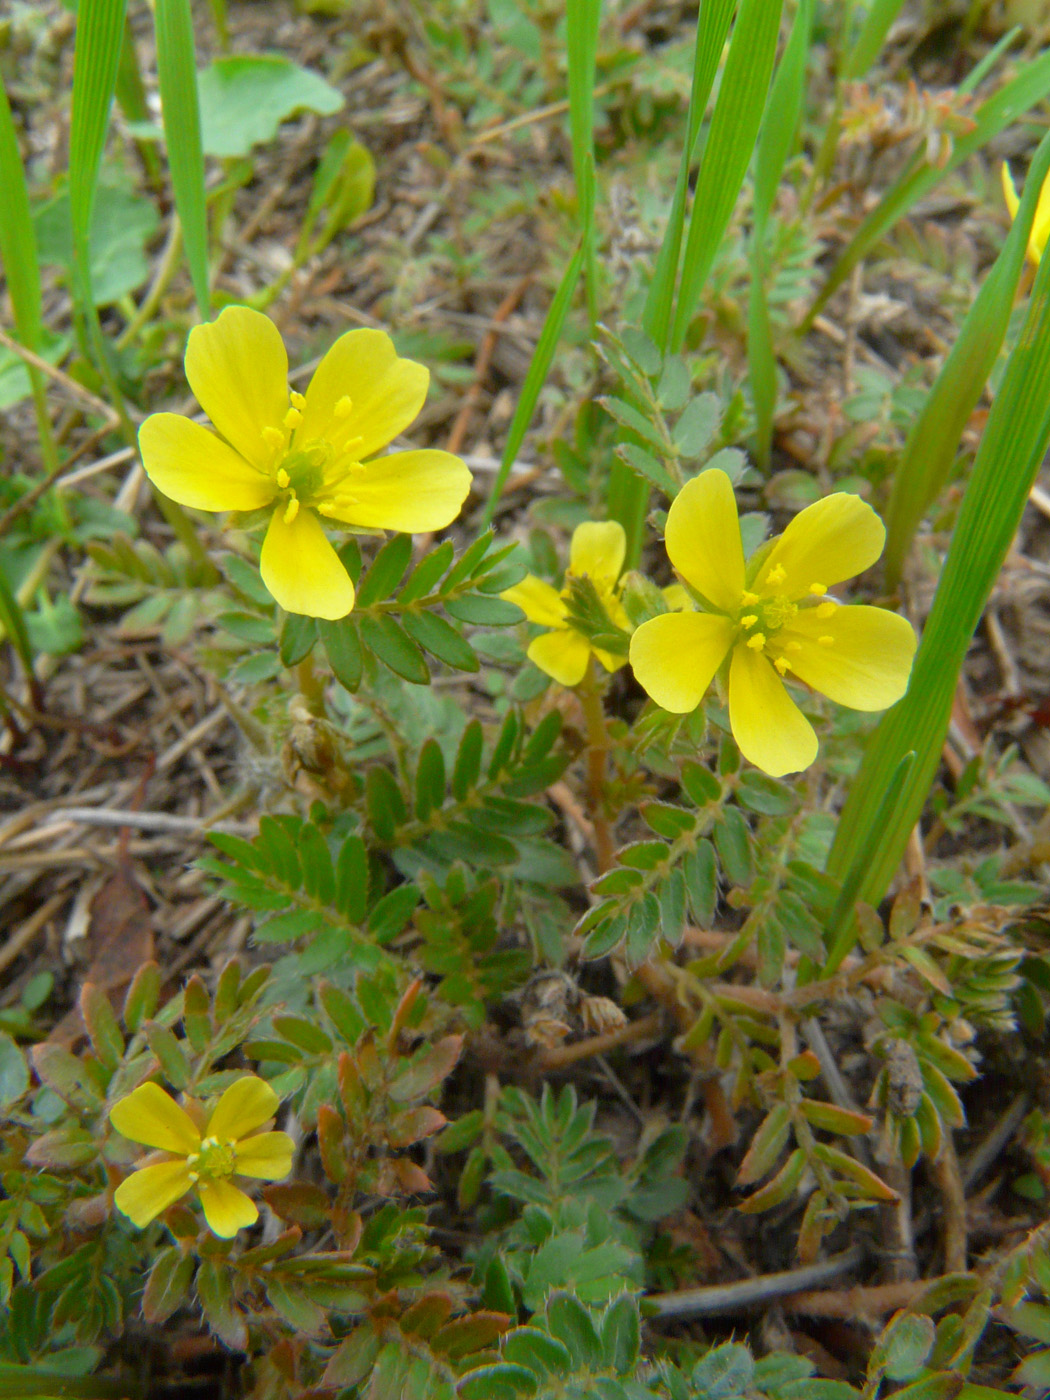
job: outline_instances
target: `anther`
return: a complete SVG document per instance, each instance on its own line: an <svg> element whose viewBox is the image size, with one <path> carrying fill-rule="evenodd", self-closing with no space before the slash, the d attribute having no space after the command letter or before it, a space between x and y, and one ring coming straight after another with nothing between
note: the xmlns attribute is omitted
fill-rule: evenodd
<svg viewBox="0 0 1050 1400"><path fill-rule="evenodd" d="M290 407L284 416L283 421L285 427L290 430L294 430L302 422L302 415L298 408Z"/></svg>
<svg viewBox="0 0 1050 1400"><path fill-rule="evenodd" d="M298 498L293 495L288 502L283 515L283 522L286 526L290 526L295 519L298 513L300 504Z"/></svg>
<svg viewBox="0 0 1050 1400"><path fill-rule="evenodd" d="M305 408L306 400L304 395L298 391L292 390L290 393L290 400L293 407L300 411Z"/></svg>
<svg viewBox="0 0 1050 1400"><path fill-rule="evenodd" d="M827 586L819 583L812 583L809 587L809 593L818 596L824 595L827 591Z"/></svg>
<svg viewBox="0 0 1050 1400"><path fill-rule="evenodd" d="M790 670L790 666L787 660L783 656L775 658L773 663L778 673L783 676Z"/></svg>
<svg viewBox="0 0 1050 1400"><path fill-rule="evenodd" d="M747 639L747 646L752 649L758 651L762 650L766 643L766 637L761 633L756 633Z"/></svg>
<svg viewBox="0 0 1050 1400"><path fill-rule="evenodd" d="M261 431L261 435L266 445L272 450L280 450L284 448L285 442L285 434L278 429L272 426L266 426Z"/></svg>
<svg viewBox="0 0 1050 1400"><path fill-rule="evenodd" d="M768 585L776 586L782 583L786 577L786 572L782 564L777 563L769 572L765 581Z"/></svg>
<svg viewBox="0 0 1050 1400"><path fill-rule="evenodd" d="M289 474L285 468L282 467L277 470L276 478L279 489L287 489L290 484L290 478Z"/></svg>
<svg viewBox="0 0 1050 1400"><path fill-rule="evenodd" d="M825 647L830 647L834 645L834 637L827 635L818 636L818 644Z"/></svg>
<svg viewBox="0 0 1050 1400"><path fill-rule="evenodd" d="M785 645L785 649L789 652L794 654L802 650L802 644L796 641L788 641Z"/></svg>
<svg viewBox="0 0 1050 1400"><path fill-rule="evenodd" d="M822 619L830 617L836 612L836 603L828 601L818 605L815 611L817 617Z"/></svg>
<svg viewBox="0 0 1050 1400"><path fill-rule="evenodd" d="M353 404L351 398L347 395L343 395L337 401L334 408L334 413L337 418L345 418L349 416L353 409Z"/></svg>
<svg viewBox="0 0 1050 1400"><path fill-rule="evenodd" d="M741 600L744 606L752 606L760 601L759 595L745 590L741 596Z"/></svg>
<svg viewBox="0 0 1050 1400"><path fill-rule="evenodd" d="M758 616L753 614L741 617L740 622L744 628L752 628L758 621Z"/></svg>

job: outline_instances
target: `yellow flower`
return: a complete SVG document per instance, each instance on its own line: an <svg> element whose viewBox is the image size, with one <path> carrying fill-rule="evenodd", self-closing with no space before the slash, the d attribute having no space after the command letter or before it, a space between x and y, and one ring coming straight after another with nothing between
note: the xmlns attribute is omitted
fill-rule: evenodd
<svg viewBox="0 0 1050 1400"><path fill-rule="evenodd" d="M745 758L774 777L807 768L817 755L817 737L781 682L789 674L841 704L859 710L880 710L896 702L906 689L916 642L912 626L899 615L871 606L844 606L826 596L827 588L868 568L881 554L886 530L874 511L857 496L838 492L804 509L748 572L745 566L735 499L729 476L714 468L687 483L671 505L666 526L666 550L678 573L698 596L705 611L670 613L643 623L633 635L629 656L639 682L659 707L682 714L695 708L728 657L728 703L732 732Z"/></svg>
<svg viewBox="0 0 1050 1400"><path fill-rule="evenodd" d="M324 355L304 395L288 389L288 358L278 330L267 317L245 306L230 306L215 321L194 327L188 339L184 365L189 384L216 431L169 412L151 415L140 427L139 442L144 469L159 491L185 506L210 511L273 509L261 554L261 575L266 586L284 610L332 620L345 616L354 606L354 586L322 528L318 516L359 528L422 532L443 528L457 516L470 487L471 475L462 460L441 450L419 450L374 457L411 423L423 405L430 375L423 365L398 357L389 337L376 329L349 330Z"/></svg>
<svg viewBox="0 0 1050 1400"><path fill-rule="evenodd" d="M582 523L573 533L570 549L570 565L560 594L552 585L530 574L500 596L520 607L529 621L552 629L537 636L529 645L527 654L536 666L563 686L574 687L584 679L592 653L610 673L623 665L627 659L593 646L588 638L571 625L567 603L573 579L589 579L610 622L620 629L630 630L630 623L620 601L617 584L626 553L626 537L622 526L616 521Z"/></svg>
<svg viewBox="0 0 1050 1400"><path fill-rule="evenodd" d="M1038 267L1042 255L1050 235L1050 177L1048 177L1041 190L1027 245L1027 255L1033 266ZM1012 220L1016 218L1020 200L1007 163L1003 162L1001 173L1004 196Z"/></svg>
<svg viewBox="0 0 1050 1400"><path fill-rule="evenodd" d="M289 1173L295 1144L285 1132L252 1133L271 1119L280 1101L271 1086L256 1076L245 1076L229 1086L220 1098L202 1133L194 1119L154 1082L145 1083L114 1105L109 1116L114 1127L127 1139L163 1151L165 1159L147 1164L127 1177L115 1191L115 1204L140 1229L195 1187L199 1194L209 1228L217 1235L227 1239L259 1218L256 1204L231 1180L235 1175L276 1181Z"/></svg>

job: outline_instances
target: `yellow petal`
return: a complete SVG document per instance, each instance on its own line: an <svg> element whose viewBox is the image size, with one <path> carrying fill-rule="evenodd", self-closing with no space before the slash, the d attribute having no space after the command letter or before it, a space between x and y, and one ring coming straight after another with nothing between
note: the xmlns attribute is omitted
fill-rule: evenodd
<svg viewBox="0 0 1050 1400"><path fill-rule="evenodd" d="M604 668L610 673L615 671L626 664L628 657L622 654L613 653L595 647L591 649Z"/></svg>
<svg viewBox="0 0 1050 1400"><path fill-rule="evenodd" d="M302 423L296 431L296 444L322 439L341 443L349 436L360 441L351 446L356 460L363 460L385 447L415 419L425 402L430 373L422 364L398 357L391 338L377 329L355 329L344 334L331 346L318 366L306 392Z"/></svg>
<svg viewBox="0 0 1050 1400"><path fill-rule="evenodd" d="M237 1174L265 1180L277 1180L287 1175L291 1170L294 1148L293 1139L286 1133L278 1131L251 1136L237 1143L235 1149L237 1164L235 1170Z"/></svg>
<svg viewBox="0 0 1050 1400"><path fill-rule="evenodd" d="M206 1138L213 1136L222 1141L235 1141L246 1136L274 1116L280 1101L275 1091L267 1082L256 1076L246 1076L237 1080L225 1090L210 1117L205 1133Z"/></svg>
<svg viewBox="0 0 1050 1400"><path fill-rule="evenodd" d="M689 611L694 609L694 602L684 587L680 584L671 584L661 590L664 601L670 611Z"/></svg>
<svg viewBox="0 0 1050 1400"><path fill-rule="evenodd" d="M1050 175L1043 184L1039 197L1028 244L1028 256L1037 267L1045 250L1050 234Z"/></svg>
<svg viewBox="0 0 1050 1400"><path fill-rule="evenodd" d="M658 706L673 713L688 713L699 704L731 646L736 632L735 624L727 618L707 613L690 612L665 614L643 623L633 634L630 645L630 660L637 680Z"/></svg>
<svg viewBox="0 0 1050 1400"><path fill-rule="evenodd" d="M616 582L622 569L626 551L626 536L622 525L616 521L584 522L573 533L570 549L570 571L578 577L587 575L601 591L603 585L610 589Z"/></svg>
<svg viewBox="0 0 1050 1400"><path fill-rule="evenodd" d="M158 1084L147 1082L116 1103L110 1111L110 1120L117 1131L130 1140L151 1147L187 1155L199 1149L201 1138L197 1128L190 1116Z"/></svg>
<svg viewBox="0 0 1050 1400"><path fill-rule="evenodd" d="M677 572L714 607L729 612L738 608L744 587L744 563L736 502L730 477L719 469L709 469L685 484L669 509L666 528L666 550Z"/></svg>
<svg viewBox="0 0 1050 1400"><path fill-rule="evenodd" d="M264 427L280 428L289 406L287 353L275 324L261 313L244 306L226 307L216 321L196 326L189 334L185 359L186 376L197 399L220 434L251 464L265 470L275 453L262 434Z"/></svg>
<svg viewBox="0 0 1050 1400"><path fill-rule="evenodd" d="M533 640L527 651L528 658L541 670L565 687L577 686L583 679L587 669L591 649L586 639L570 627L542 634Z"/></svg>
<svg viewBox="0 0 1050 1400"><path fill-rule="evenodd" d="M1016 218L1020 202L1008 163L1004 161L1001 167L1001 175L1003 191L1005 200L1011 220Z"/></svg>
<svg viewBox="0 0 1050 1400"><path fill-rule="evenodd" d="M807 507L793 519L770 551L751 586L756 595L769 592L792 598L809 596L812 585L828 587L862 572L871 566L881 554L885 537L885 527L875 511L858 496L848 493L835 493ZM771 581L770 574L773 569L779 571Z"/></svg>
<svg viewBox="0 0 1050 1400"><path fill-rule="evenodd" d="M225 1178L199 1181L198 1189L206 1220L213 1233L222 1238L232 1238L240 1229L254 1224L258 1218L258 1210L253 1201L242 1191Z"/></svg>
<svg viewBox="0 0 1050 1400"><path fill-rule="evenodd" d="M330 501L316 498L324 514L354 526L417 533L441 529L457 517L469 491L472 479L466 464L454 455L438 450L422 450L388 455L364 464L364 472L353 474L337 487L332 488Z"/></svg>
<svg viewBox="0 0 1050 1400"><path fill-rule="evenodd" d="M906 691L916 646L915 631L903 616L875 607L852 605L837 607L830 617L818 617L815 609L804 609L776 635L772 651L784 655L793 673L810 686L842 705L863 711L881 710L895 703ZM790 642L797 642L799 651L787 649Z"/></svg>
<svg viewBox="0 0 1050 1400"><path fill-rule="evenodd" d="M330 620L342 618L352 610L355 594L352 582L313 512L301 508L290 523L285 523L283 509L279 507L274 512L262 547L260 569L264 584L284 611Z"/></svg>
<svg viewBox="0 0 1050 1400"><path fill-rule="evenodd" d="M161 1163L143 1168L133 1173L118 1186L114 1195L114 1203L137 1227L143 1228L190 1189L193 1183L186 1161Z"/></svg>
<svg viewBox="0 0 1050 1400"><path fill-rule="evenodd" d="M1050 235L1050 176L1041 190L1027 245L1027 257L1034 266L1038 266ZM1004 162L1001 169L1003 192L1011 219L1015 219L1020 205L1020 200L1008 164Z"/></svg>
<svg viewBox="0 0 1050 1400"><path fill-rule="evenodd" d="M564 624L567 611L565 602L557 591L548 583L532 575L527 575L519 583L501 593L501 598L518 606L530 622L550 627L558 628Z"/></svg>
<svg viewBox="0 0 1050 1400"><path fill-rule="evenodd" d="M269 504L275 497L275 485L271 477L254 467L213 432L187 418L169 413L150 415L140 426L138 441L144 468L151 481L164 495L185 506L209 511L250 510Z"/></svg>
<svg viewBox="0 0 1050 1400"><path fill-rule="evenodd" d="M734 649L730 668L729 691L729 709L732 732L744 758L771 776L781 776L806 769L817 757L818 745L815 732L789 695L773 666L765 655L740 643Z"/></svg>

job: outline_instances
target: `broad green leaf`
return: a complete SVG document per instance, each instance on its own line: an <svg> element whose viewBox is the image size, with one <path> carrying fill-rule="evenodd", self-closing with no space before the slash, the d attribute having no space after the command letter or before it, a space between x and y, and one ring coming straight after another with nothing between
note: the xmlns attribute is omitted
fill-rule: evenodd
<svg viewBox="0 0 1050 1400"><path fill-rule="evenodd" d="M110 305L140 287L149 278L150 266L145 247L158 228L159 217L152 201L135 193L116 171L106 171L99 180L93 203L90 240L90 273L93 296L97 306ZM41 262L61 265L73 274L74 258L74 234L72 220L72 191L71 187L35 211L34 220Z"/></svg>
<svg viewBox="0 0 1050 1400"><path fill-rule="evenodd" d="M281 123L303 110L331 116L345 105L343 96L317 74L277 55L228 56L215 60L198 75L203 148L206 154L221 157L247 156L254 146L274 140Z"/></svg>

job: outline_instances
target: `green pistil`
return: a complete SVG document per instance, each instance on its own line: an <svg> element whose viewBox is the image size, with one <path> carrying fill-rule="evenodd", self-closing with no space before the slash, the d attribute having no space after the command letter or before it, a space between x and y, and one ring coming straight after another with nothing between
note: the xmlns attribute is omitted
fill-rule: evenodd
<svg viewBox="0 0 1050 1400"><path fill-rule="evenodd" d="M236 1168L236 1153L234 1144L230 1142L222 1142L214 1138L208 1138L202 1142L195 1168L200 1177L207 1179L225 1178L233 1175Z"/></svg>
<svg viewBox="0 0 1050 1400"><path fill-rule="evenodd" d="M287 475L289 489L298 498L308 501L321 489L324 479L324 467L330 452L327 444L317 443L287 455L279 464L278 472Z"/></svg>
<svg viewBox="0 0 1050 1400"><path fill-rule="evenodd" d="M798 611L798 605L784 597L755 598L749 594L739 620L747 638L759 635L766 637L776 632L795 617Z"/></svg>

